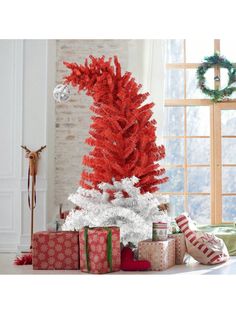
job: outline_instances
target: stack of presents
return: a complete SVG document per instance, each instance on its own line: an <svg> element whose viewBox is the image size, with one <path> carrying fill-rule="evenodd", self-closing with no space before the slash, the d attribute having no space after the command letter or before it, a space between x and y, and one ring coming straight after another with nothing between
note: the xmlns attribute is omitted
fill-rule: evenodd
<svg viewBox="0 0 236 314"><path fill-rule="evenodd" d="M32 251L32 257L33 269L38 270L79 270L90 273L99 274L113 272L127 269L123 267L122 253L120 242L120 231L119 227L95 227L94 228L84 227L79 231L37 232L33 234ZM186 215L181 215L175 219L179 228L179 233L168 234L166 223L153 223L153 238L138 243L138 250L137 261L143 260L149 263L146 269L154 271L161 271L169 268L175 265L184 264L186 253L192 256L201 263L206 264L216 264L226 261L229 257L226 246L222 240L212 235L206 233L200 234L190 229L188 219Z"/></svg>

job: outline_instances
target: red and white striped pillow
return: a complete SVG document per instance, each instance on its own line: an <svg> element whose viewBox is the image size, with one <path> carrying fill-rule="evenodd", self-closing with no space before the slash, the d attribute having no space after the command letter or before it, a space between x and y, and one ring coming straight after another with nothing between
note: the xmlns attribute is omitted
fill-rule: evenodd
<svg viewBox="0 0 236 314"><path fill-rule="evenodd" d="M224 262L228 260L229 256L228 251L223 240L211 234L207 233L198 232L192 231L189 227L189 221L186 215L183 214L175 218L177 224L181 231L185 236L186 241L187 251L191 256L199 262L203 264L216 264Z"/></svg>

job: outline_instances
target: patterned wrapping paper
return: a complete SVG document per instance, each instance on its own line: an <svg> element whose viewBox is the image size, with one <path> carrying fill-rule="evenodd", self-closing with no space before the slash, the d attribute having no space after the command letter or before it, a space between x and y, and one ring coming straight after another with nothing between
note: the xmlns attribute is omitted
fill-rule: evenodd
<svg viewBox="0 0 236 314"><path fill-rule="evenodd" d="M79 270L79 232L70 231L52 232L46 232L37 232L33 234L32 251L32 259L33 269L38 270Z"/></svg>
<svg viewBox="0 0 236 314"><path fill-rule="evenodd" d="M146 260L150 261L151 265L151 270L159 271L167 269L175 265L175 240L171 238L167 239L169 240L163 241L157 241L147 240L139 242L138 247L138 258L141 260Z"/></svg>
<svg viewBox="0 0 236 314"><path fill-rule="evenodd" d="M175 239L175 264L177 265L184 264L184 258L187 251L186 247L186 243L184 234L182 233L176 233L178 234L173 234L169 235L169 237Z"/></svg>
<svg viewBox="0 0 236 314"><path fill-rule="evenodd" d="M80 235L80 267L81 271L99 274L118 271L120 270L120 229L117 227L99 227L91 228L85 227L79 231Z"/></svg>
<svg viewBox="0 0 236 314"><path fill-rule="evenodd" d="M229 258L228 250L223 240L218 238L212 234L206 233L197 232L190 229L189 224L189 218L183 214L175 218L179 228L184 233L185 237L187 250L188 254L198 261L199 263L207 265L212 265L221 263L226 262Z"/></svg>

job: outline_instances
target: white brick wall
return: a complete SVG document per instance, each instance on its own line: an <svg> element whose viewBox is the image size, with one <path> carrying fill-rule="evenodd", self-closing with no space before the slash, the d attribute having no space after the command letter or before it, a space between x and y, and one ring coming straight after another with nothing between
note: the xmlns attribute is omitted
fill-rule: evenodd
<svg viewBox="0 0 236 314"><path fill-rule="evenodd" d="M76 190L82 169L82 158L84 154L88 153L90 147L83 143L88 135L89 127L91 121L89 107L93 100L83 93L79 94L74 90L75 94L68 103L56 104L55 161L55 205L58 206L62 202L65 209L69 209L73 206L67 199L69 194ZM90 55L111 57L117 55L121 63L123 70L133 70L127 67L134 60L128 60L130 51L135 52L137 47L137 54L140 52L138 48L141 42L136 40L57 40L57 74L56 72L57 83L61 83L67 72L67 68L63 65L63 61L83 63L85 58Z"/></svg>

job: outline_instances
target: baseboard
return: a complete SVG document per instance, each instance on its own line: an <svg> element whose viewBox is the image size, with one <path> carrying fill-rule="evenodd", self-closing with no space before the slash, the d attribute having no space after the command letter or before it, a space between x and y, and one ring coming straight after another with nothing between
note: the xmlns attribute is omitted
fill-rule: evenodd
<svg viewBox="0 0 236 314"><path fill-rule="evenodd" d="M17 248L17 252L29 252L30 248L30 246L28 245L18 245Z"/></svg>
<svg viewBox="0 0 236 314"><path fill-rule="evenodd" d="M0 244L0 253L17 253L18 250L17 245L13 244Z"/></svg>
<svg viewBox="0 0 236 314"><path fill-rule="evenodd" d="M0 243L0 253L19 253L23 251L29 251L30 247L30 235L24 235L20 237L20 243Z"/></svg>
<svg viewBox="0 0 236 314"><path fill-rule="evenodd" d="M30 247L30 235L25 235L27 234L23 235L20 238L20 242L17 246L17 251L20 252L25 251L29 251Z"/></svg>

